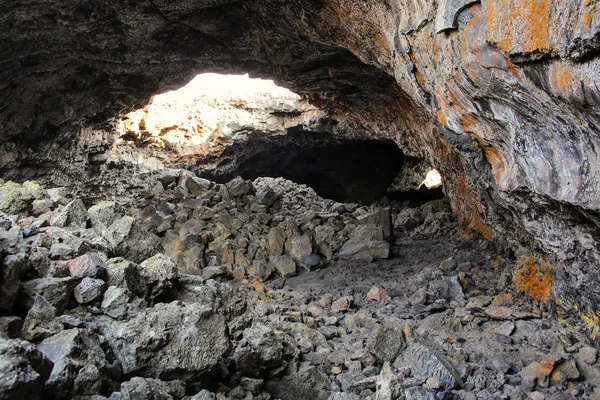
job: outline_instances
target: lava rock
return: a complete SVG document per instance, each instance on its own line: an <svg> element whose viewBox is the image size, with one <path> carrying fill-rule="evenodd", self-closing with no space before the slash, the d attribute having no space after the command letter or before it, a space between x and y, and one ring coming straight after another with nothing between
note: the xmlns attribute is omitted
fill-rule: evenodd
<svg viewBox="0 0 600 400"><path fill-rule="evenodd" d="M104 291L106 283L103 280L86 277L75 287L74 292L74 296L77 302L81 304L88 304L100 299Z"/></svg>

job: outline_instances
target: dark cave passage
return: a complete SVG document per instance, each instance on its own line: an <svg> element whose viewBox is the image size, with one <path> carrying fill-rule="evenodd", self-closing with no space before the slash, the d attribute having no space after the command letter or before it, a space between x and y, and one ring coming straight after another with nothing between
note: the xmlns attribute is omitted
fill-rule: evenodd
<svg viewBox="0 0 600 400"><path fill-rule="evenodd" d="M199 165L196 172L201 176L221 182L226 182L238 175L246 179L254 179L258 177L281 177L310 186L322 197L344 202L356 202L371 203L383 197L390 185L402 170L404 154L392 140L340 140L327 133L311 132L300 130L290 130L287 135L277 136L269 136L259 133L250 134L245 141L233 144L220 156L220 162L216 168L210 170Z"/></svg>

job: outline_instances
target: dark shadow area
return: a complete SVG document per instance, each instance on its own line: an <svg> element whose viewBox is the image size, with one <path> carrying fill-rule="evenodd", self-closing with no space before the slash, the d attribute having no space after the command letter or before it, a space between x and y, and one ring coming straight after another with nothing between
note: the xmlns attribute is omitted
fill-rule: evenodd
<svg viewBox="0 0 600 400"><path fill-rule="evenodd" d="M445 197L442 186L432 189L428 189L424 186L423 186L417 190L399 191L393 191L387 193L387 197L394 201L403 202L409 202L412 207L417 207L428 202L433 200L437 200L441 199Z"/></svg>
<svg viewBox="0 0 600 400"><path fill-rule="evenodd" d="M402 152L393 141L357 140L340 140L327 133L311 132L290 128L288 135L270 136L257 132L249 134L247 140L232 145L223 152L216 167L209 168L204 167L217 160L208 159L193 168L198 175L220 182L225 182L239 175L246 179L254 179L258 177L281 177L310 186L322 197L344 202L357 202L370 203L384 197L387 189L401 170L404 156Z"/></svg>

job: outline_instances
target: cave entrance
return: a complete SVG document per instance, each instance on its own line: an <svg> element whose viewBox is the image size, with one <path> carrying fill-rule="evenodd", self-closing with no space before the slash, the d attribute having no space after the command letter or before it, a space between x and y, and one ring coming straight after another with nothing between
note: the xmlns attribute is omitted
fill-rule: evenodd
<svg viewBox="0 0 600 400"><path fill-rule="evenodd" d="M441 189L432 191L420 185L425 165L410 157L404 162L404 154L392 140L348 139L331 133L332 117L289 90L278 86L271 80L253 79L246 75L222 75L209 73L199 75L180 89L155 96L147 106L124 116L117 124L118 146L128 146L164 161L167 167L186 168L203 177L220 182L226 182L239 175L246 179L261 177L279 177L310 186L322 197L342 202L357 202L369 204L387 195L394 200L407 200L418 203L442 197Z"/></svg>

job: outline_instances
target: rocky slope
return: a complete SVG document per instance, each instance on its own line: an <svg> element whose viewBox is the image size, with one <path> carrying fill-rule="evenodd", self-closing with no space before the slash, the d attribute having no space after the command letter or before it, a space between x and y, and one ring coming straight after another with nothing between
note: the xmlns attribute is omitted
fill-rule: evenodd
<svg viewBox="0 0 600 400"><path fill-rule="evenodd" d="M416 207L390 202L364 206L321 199L312 189L283 179L259 178L252 182L237 177L224 185L202 179L183 169L162 172L132 208L124 209L109 199L87 208L64 188L45 189L38 184L3 182L0 188L1 279L0 284L0 396L4 399L235 399L463 399L530 398L538 399L595 398L600 390L598 351L589 345L585 324L563 325L548 319L547 303L530 301L512 282L515 259L510 251L483 240L466 240L457 235L457 221L445 199Z"/></svg>

